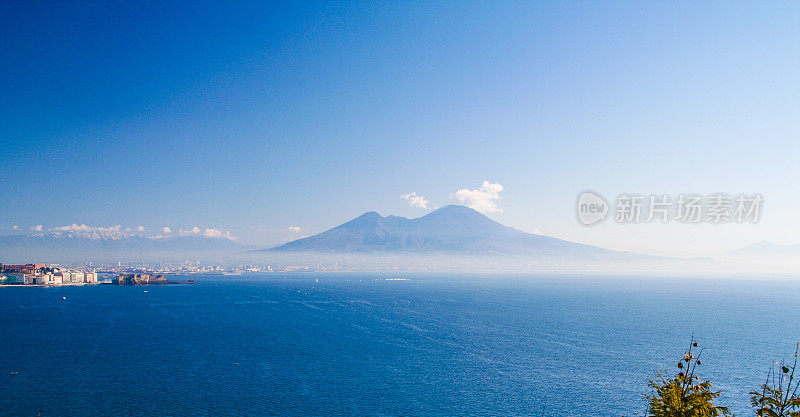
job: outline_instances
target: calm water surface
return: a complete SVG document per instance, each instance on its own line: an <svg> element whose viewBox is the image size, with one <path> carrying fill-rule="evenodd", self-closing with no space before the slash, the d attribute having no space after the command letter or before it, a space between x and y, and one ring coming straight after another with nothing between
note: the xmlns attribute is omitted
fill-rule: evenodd
<svg viewBox="0 0 800 417"><path fill-rule="evenodd" d="M726 392L721 401L741 415L748 415L747 392L760 384L771 362L790 357L800 334L800 282L505 275L392 275L409 281L387 281L385 275L339 273L202 278L197 285L157 287L124 287L0 288L0 416L41 416L352 415L434 415L633 416L643 414L646 382L659 369L674 367L693 333L705 348L702 374Z"/></svg>

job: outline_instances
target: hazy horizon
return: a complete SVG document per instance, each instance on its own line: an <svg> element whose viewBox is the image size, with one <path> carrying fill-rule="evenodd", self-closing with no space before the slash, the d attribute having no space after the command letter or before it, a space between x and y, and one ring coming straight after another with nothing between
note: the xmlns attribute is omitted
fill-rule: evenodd
<svg viewBox="0 0 800 417"><path fill-rule="evenodd" d="M710 257L668 257L652 256L633 251L613 251L598 247L581 245L540 235L527 234L495 222L473 209L458 204L434 210L435 214L410 219L391 215L383 216L375 212L368 212L321 234L295 240L285 245L267 247L242 244L230 236L209 235L203 231L151 236L144 231L117 229L99 231L76 228L0 237L0 251L6 264L40 262L59 265L114 265L118 263L148 266L191 264L220 266L241 271L242 265L276 268L277 272L295 268L322 271L436 271L619 274L638 274L686 276L751 276L756 273L765 276L793 274L799 266L800 245L783 247L763 242Z"/></svg>

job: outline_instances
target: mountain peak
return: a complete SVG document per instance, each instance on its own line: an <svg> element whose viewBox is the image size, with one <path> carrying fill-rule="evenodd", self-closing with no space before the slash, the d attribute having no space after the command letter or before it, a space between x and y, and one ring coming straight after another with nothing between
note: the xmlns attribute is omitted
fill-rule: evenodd
<svg viewBox="0 0 800 417"><path fill-rule="evenodd" d="M475 227L482 225L494 224L500 226L496 222L483 214L469 207L461 205L449 205L440 208L428 214L417 219L423 222L439 222L450 225L455 224L461 224L466 226Z"/></svg>
<svg viewBox="0 0 800 417"><path fill-rule="evenodd" d="M486 216L479 212L469 207L461 205L448 205L437 209L422 217L439 216L445 216L456 217L454 216L469 218L487 218Z"/></svg>
<svg viewBox="0 0 800 417"><path fill-rule="evenodd" d="M448 213L455 213L459 212L468 213L466 212L472 213L472 212L480 214L479 212L469 207L462 205L449 205L438 208L431 213L439 212Z"/></svg>
<svg viewBox="0 0 800 417"><path fill-rule="evenodd" d="M345 223L347 225L351 225L370 224L375 223L379 221L384 218L380 214L374 211L369 211Z"/></svg>

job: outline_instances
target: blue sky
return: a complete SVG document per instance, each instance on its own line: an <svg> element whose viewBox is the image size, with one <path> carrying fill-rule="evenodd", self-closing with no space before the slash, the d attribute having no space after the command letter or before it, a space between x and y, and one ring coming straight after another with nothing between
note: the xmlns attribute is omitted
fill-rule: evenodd
<svg viewBox="0 0 800 417"><path fill-rule="evenodd" d="M761 240L800 244L797 210L800 151L800 5L789 3L437 2L350 4L124 2L84 4L4 2L0 7L0 152L4 157L0 177L0 232L72 225L143 227L149 231L212 228L229 231L243 242L267 245L321 231L370 210L412 217L427 213L399 196L413 192L426 198L432 207L449 204L459 189L477 189L486 180L503 186L490 217L513 227L607 247L663 254L710 254ZM620 193L763 193L765 200L762 222L752 225L620 225L609 222L588 229L575 221L575 196L589 188L611 198Z"/></svg>

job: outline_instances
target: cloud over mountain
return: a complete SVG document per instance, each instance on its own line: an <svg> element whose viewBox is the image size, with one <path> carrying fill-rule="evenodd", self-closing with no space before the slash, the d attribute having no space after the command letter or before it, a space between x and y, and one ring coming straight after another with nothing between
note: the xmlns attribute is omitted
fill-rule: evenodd
<svg viewBox="0 0 800 417"><path fill-rule="evenodd" d="M55 227L49 230L57 232L92 232L107 233L122 232L122 226L120 225L106 227L98 226L88 226L84 224L79 225L74 222L73 224L64 226Z"/></svg>
<svg viewBox="0 0 800 417"><path fill-rule="evenodd" d="M211 227L194 227L187 230L180 229L175 234L170 227L162 227L159 234L147 230L144 226L126 227L121 225L105 226L94 226L83 224L73 223L64 226L46 227L42 225L34 225L29 229L39 235L62 237L79 237L95 239L118 239L134 237L139 237L147 239L160 239L172 237L195 237L217 239L237 240L230 232ZM19 230L19 227L12 227L12 231Z"/></svg>
<svg viewBox="0 0 800 417"><path fill-rule="evenodd" d="M224 232L218 229L212 228L207 228L202 232L203 237L212 238L223 238L227 239L234 240L229 231Z"/></svg>
<svg viewBox="0 0 800 417"><path fill-rule="evenodd" d="M405 193L399 197L408 201L411 207L416 207L428 210L430 202L423 197L425 196L417 195L415 191L410 193Z"/></svg>
<svg viewBox="0 0 800 417"><path fill-rule="evenodd" d="M502 212L502 209L498 207L497 203L500 198L499 193L503 191L503 186L498 183L491 183L488 181L484 181L480 188L471 190L469 189L460 189L450 196L455 203L469 207L481 213Z"/></svg>
<svg viewBox="0 0 800 417"><path fill-rule="evenodd" d="M115 226L107 227L72 224L51 228L34 228L34 233L0 235L0 253L4 256L1 260L9 263L36 260L47 262L80 262L89 259L95 261L111 261L121 259L176 259L191 257L198 259L202 257L218 259L240 251L247 247L236 242L236 238L229 232L214 228L194 228L183 234L167 233L155 236L143 227L131 227ZM172 232L170 228L166 227L160 231L165 231Z"/></svg>

